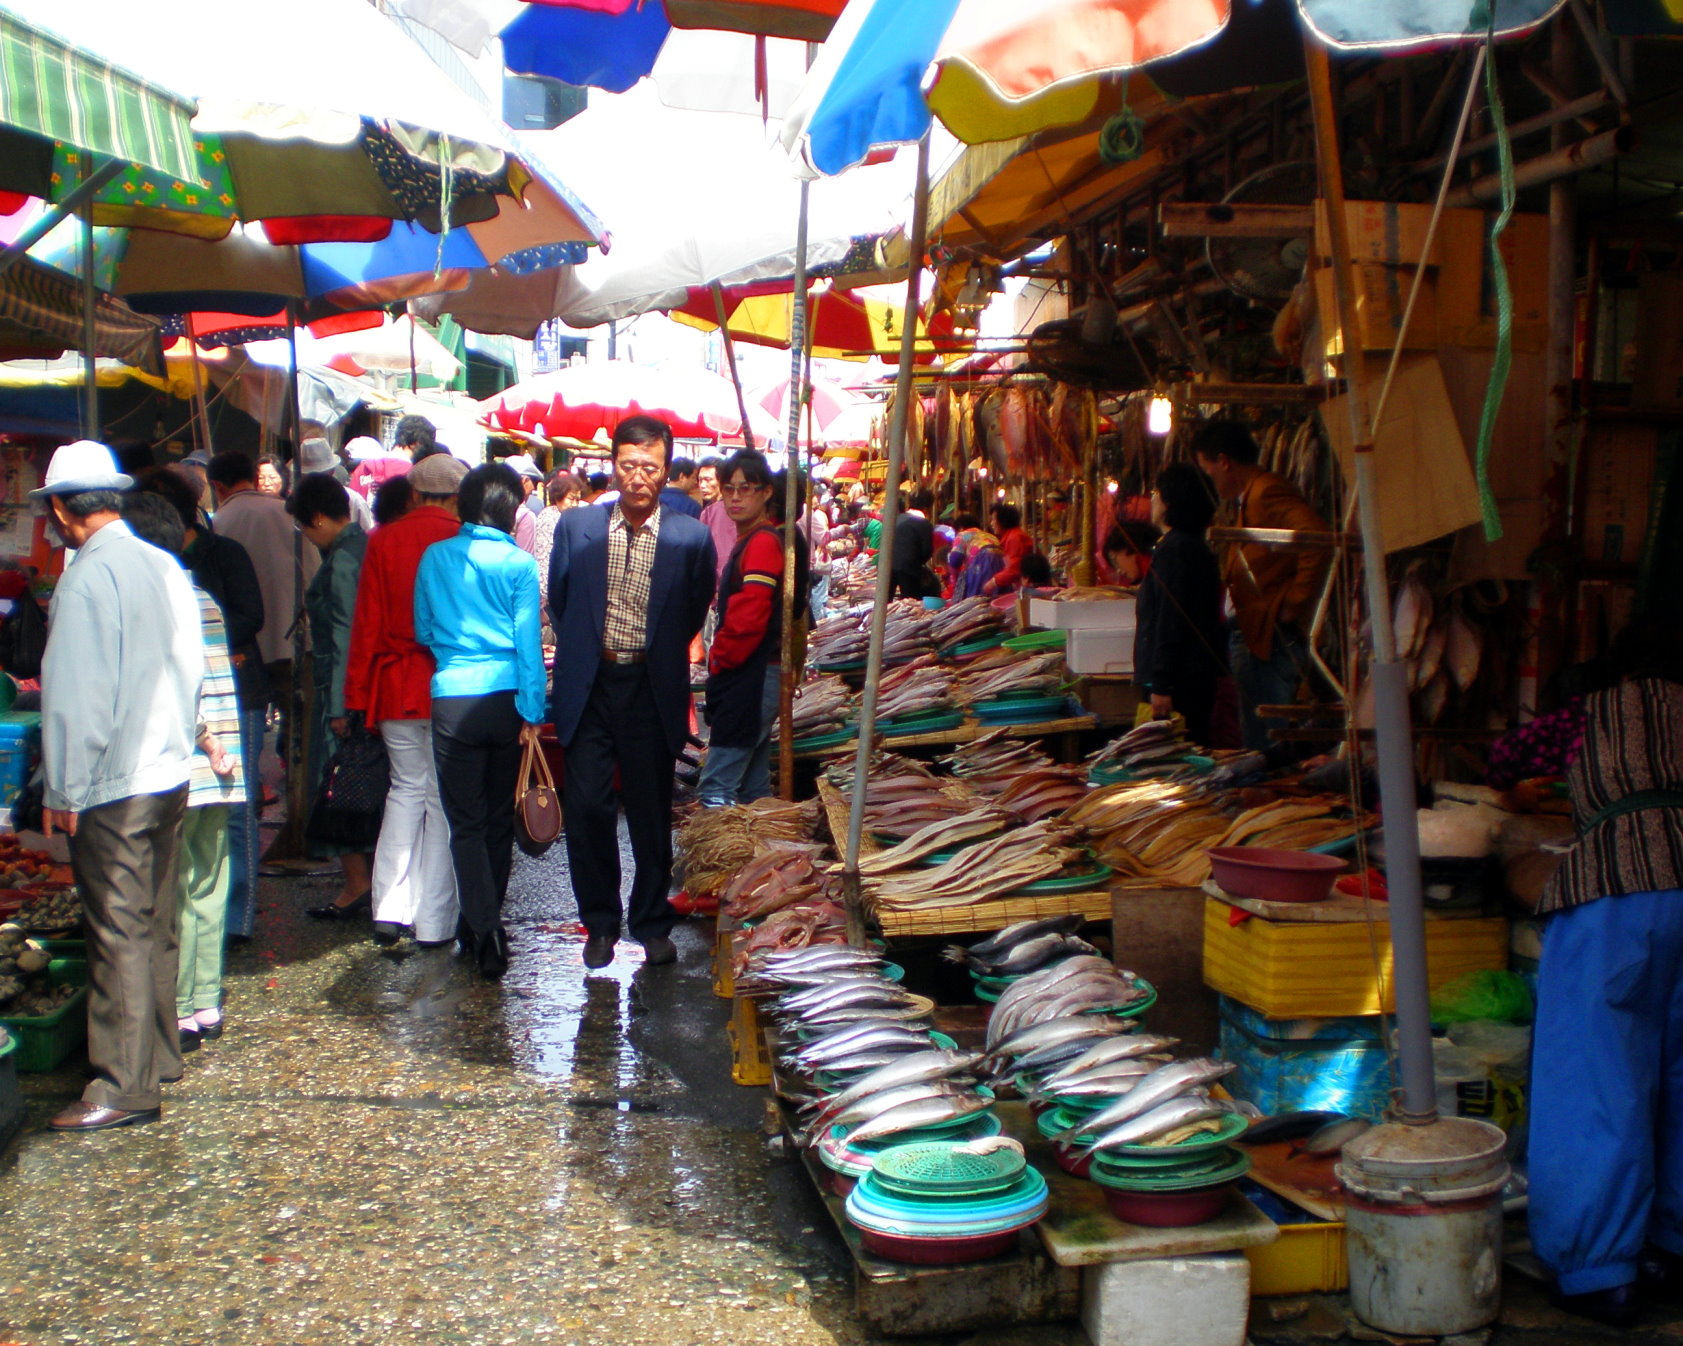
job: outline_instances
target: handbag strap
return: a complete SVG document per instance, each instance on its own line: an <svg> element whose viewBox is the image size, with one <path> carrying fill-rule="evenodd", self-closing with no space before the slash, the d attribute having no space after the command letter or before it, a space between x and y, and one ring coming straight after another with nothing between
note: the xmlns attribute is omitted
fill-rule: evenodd
<svg viewBox="0 0 1683 1346"><path fill-rule="evenodd" d="M531 788L534 758L534 746L530 740L524 740L522 754L515 787L515 801L517 806Z"/></svg>
<svg viewBox="0 0 1683 1346"><path fill-rule="evenodd" d="M522 730L523 753L516 791L516 799L523 797L528 790L535 788L547 788L554 792L554 779L547 759L541 749L537 732L528 733Z"/></svg>

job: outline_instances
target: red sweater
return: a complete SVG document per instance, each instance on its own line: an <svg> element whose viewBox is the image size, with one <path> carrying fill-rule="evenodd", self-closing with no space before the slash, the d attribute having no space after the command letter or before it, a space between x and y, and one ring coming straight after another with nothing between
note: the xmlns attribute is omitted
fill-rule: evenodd
<svg viewBox="0 0 1683 1346"><path fill-rule="evenodd" d="M750 539L740 558L741 587L728 597L709 653L708 668L712 674L743 665L752 657L768 631L783 572L783 552L775 529L763 528Z"/></svg>
<svg viewBox="0 0 1683 1346"><path fill-rule="evenodd" d="M999 539L1000 547L1005 563L993 578L996 590L1002 594L1014 589L1021 583L1021 566L1023 559L1034 551L1034 543L1029 534L1020 527L1004 530Z"/></svg>
<svg viewBox="0 0 1683 1346"><path fill-rule="evenodd" d="M433 506L419 506L369 536L360 577L351 635L345 692L346 711L361 711L370 728L383 720L416 720L430 717L430 685L435 666L432 653L414 639L414 587L422 554L433 544L456 535L460 524L447 510Z"/></svg>

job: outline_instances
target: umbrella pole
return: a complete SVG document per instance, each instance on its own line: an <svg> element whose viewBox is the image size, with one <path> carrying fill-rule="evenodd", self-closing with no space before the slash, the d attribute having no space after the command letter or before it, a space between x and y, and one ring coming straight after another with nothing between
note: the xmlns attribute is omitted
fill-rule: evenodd
<svg viewBox="0 0 1683 1346"><path fill-rule="evenodd" d="M794 594L800 533L798 529L800 461L800 417L804 391L803 360L808 302L807 256L810 180L801 180L793 290L791 300L791 349L790 397L785 477L783 582L781 592L781 670L779 692L779 794L786 802L794 799L793 703L795 686L801 671L796 666L795 609Z"/></svg>
<svg viewBox="0 0 1683 1346"><path fill-rule="evenodd" d="M709 286L714 302L728 366L738 405L744 443L751 450L755 448L743 386L739 373L733 337L728 325L728 317L721 283L714 281Z"/></svg>
<svg viewBox="0 0 1683 1346"><path fill-rule="evenodd" d="M1426 959L1413 746L1405 665L1398 660L1377 502L1377 478L1364 352L1352 351L1346 335L1344 369L1354 448L1354 477L1363 547L1364 577L1373 634L1372 676L1377 737L1377 758L1394 962L1393 974L1401 1082L1400 1122L1425 1125L1437 1119ZM1322 193L1326 203L1340 330L1348 335L1357 331L1344 191L1327 49L1306 36L1305 49Z"/></svg>
<svg viewBox="0 0 1683 1346"><path fill-rule="evenodd" d="M83 418L83 437L92 440L100 439L99 402L96 374L96 290L94 278L95 253L91 193L81 206L82 334L84 373ZM82 182L84 186L90 181L90 156L81 155Z"/></svg>
<svg viewBox="0 0 1683 1346"><path fill-rule="evenodd" d="M870 619L866 674L862 699L844 859L843 884L849 943L862 947L865 938L863 899L858 869L869 764L873 746L875 716L880 684L887 609L892 587L891 569L895 527L913 380L920 278L926 241L929 197L929 136L927 132L919 142L905 303L893 414L890 427L874 602Z"/></svg>

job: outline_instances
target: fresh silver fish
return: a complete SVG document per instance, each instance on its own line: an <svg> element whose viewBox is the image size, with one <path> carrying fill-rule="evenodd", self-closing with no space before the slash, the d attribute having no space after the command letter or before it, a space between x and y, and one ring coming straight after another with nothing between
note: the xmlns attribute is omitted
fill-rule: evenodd
<svg viewBox="0 0 1683 1346"><path fill-rule="evenodd" d="M1089 1149L1098 1150L1114 1147L1143 1144L1195 1123L1233 1115L1231 1107L1225 1103L1204 1097L1176 1097L1160 1104L1139 1116L1097 1135ZM1089 1134L1094 1134L1094 1129L1084 1123L1082 1128Z"/></svg>
<svg viewBox="0 0 1683 1346"><path fill-rule="evenodd" d="M929 1051L911 1054L871 1072L828 1100L822 1109L821 1118L835 1115L860 1099L904 1085L946 1078L974 1070L981 1058L954 1051L934 1049Z"/></svg>
<svg viewBox="0 0 1683 1346"><path fill-rule="evenodd" d="M790 1059L800 1065L820 1065L826 1060L880 1045L903 1042L931 1045L928 1032L910 1028L895 1023L869 1022L832 1033L807 1043L790 1054Z"/></svg>
<svg viewBox="0 0 1683 1346"><path fill-rule="evenodd" d="M1036 1100L1048 1097L1120 1097L1130 1091L1143 1079L1168 1062L1166 1058L1145 1057L1111 1064L1080 1076L1062 1080L1057 1083L1043 1082L1029 1093Z"/></svg>
<svg viewBox="0 0 1683 1346"><path fill-rule="evenodd" d="M1017 1058L1014 1069L1018 1072L1034 1075L1050 1073L1055 1070L1061 1069L1087 1052L1096 1041L1106 1040L1090 1035L1082 1035L1058 1044L1025 1054Z"/></svg>
<svg viewBox="0 0 1683 1346"><path fill-rule="evenodd" d="M970 955L962 961L986 975L1010 975L1023 974L1043 968L1063 959L1080 955L1097 955L1097 950L1089 943L1073 936L1060 933L1048 933L1013 945L999 953L990 955Z"/></svg>
<svg viewBox="0 0 1683 1346"><path fill-rule="evenodd" d="M1210 1058L1195 1058L1165 1065L1144 1078L1115 1103L1060 1134L1059 1139L1069 1139L1079 1133L1098 1134L1142 1115L1160 1103L1223 1079L1236 1068L1234 1063L1217 1061Z"/></svg>
<svg viewBox="0 0 1683 1346"><path fill-rule="evenodd" d="M1070 1015L1030 1025L993 1045L993 1055L1021 1057L1043 1049L1067 1042L1133 1034L1135 1026L1129 1021L1082 1015Z"/></svg>
<svg viewBox="0 0 1683 1346"><path fill-rule="evenodd" d="M809 1130L806 1137L809 1141L818 1139L830 1126L851 1127L904 1104L939 1097L972 1096L973 1090L942 1080L936 1080L891 1089L859 1100L837 1115L833 1116L815 1133Z"/></svg>
<svg viewBox="0 0 1683 1346"><path fill-rule="evenodd" d="M1083 924L1085 918L1076 913L1021 921L1007 926L992 936L963 950L962 946L951 946L962 950L963 957L991 958L1016 944L1046 934L1071 934Z"/></svg>
<svg viewBox="0 0 1683 1346"><path fill-rule="evenodd" d="M903 1042L896 1044L887 1044L853 1053L806 1069L812 1073L823 1072L827 1075L838 1077L854 1076L889 1064L907 1055L928 1049L929 1043Z"/></svg>
<svg viewBox="0 0 1683 1346"><path fill-rule="evenodd" d="M1054 1086L1059 1079L1076 1077L1107 1064L1167 1051L1178 1044L1178 1039L1142 1033L1106 1037L1045 1079L1046 1086ZM1027 1059L1021 1063L1027 1067Z"/></svg>
<svg viewBox="0 0 1683 1346"><path fill-rule="evenodd" d="M992 1107L991 1101L973 1093L969 1094L934 1098L904 1104L882 1113L852 1130L847 1138L851 1145L879 1137L935 1125L980 1113Z"/></svg>
<svg viewBox="0 0 1683 1346"><path fill-rule="evenodd" d="M868 1005L891 1006L917 1003L912 996L894 983L879 979L850 979L842 982L823 985L779 998L774 1004L775 1012L801 1017L807 1014L841 1007Z"/></svg>
<svg viewBox="0 0 1683 1346"><path fill-rule="evenodd" d="M870 1022L889 1022L908 1023L928 1020L932 1011L926 1005L918 1003L913 997L907 997L907 1003L894 1005L845 1005L805 1014L799 1017L800 1026L812 1029L849 1026Z"/></svg>

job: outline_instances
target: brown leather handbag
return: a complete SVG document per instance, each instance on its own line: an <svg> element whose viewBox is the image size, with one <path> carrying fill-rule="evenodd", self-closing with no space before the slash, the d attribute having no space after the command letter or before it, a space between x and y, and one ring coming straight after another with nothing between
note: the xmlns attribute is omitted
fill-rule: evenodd
<svg viewBox="0 0 1683 1346"><path fill-rule="evenodd" d="M521 735L524 747L515 795L516 839L523 853L541 857L562 833L562 820L560 800L548 762L540 747L538 732L535 728L522 728Z"/></svg>

